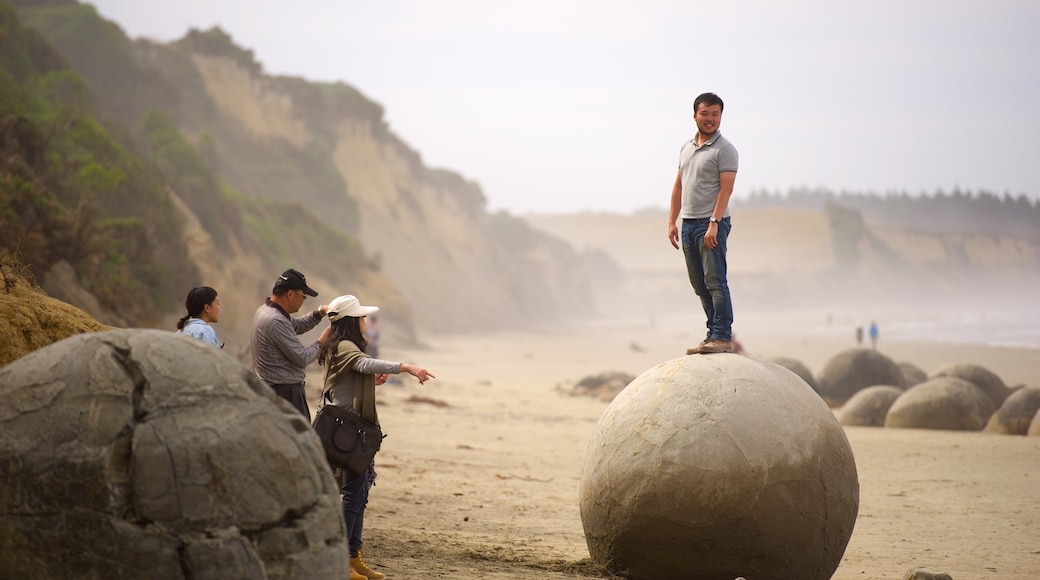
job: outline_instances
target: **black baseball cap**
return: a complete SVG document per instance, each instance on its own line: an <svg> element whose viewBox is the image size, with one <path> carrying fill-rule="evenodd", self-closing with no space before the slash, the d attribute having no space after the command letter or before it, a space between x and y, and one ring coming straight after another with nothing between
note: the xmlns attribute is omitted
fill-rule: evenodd
<svg viewBox="0 0 1040 580"><path fill-rule="evenodd" d="M294 269L288 269L279 276L274 285L274 290L295 290L304 292L307 296L317 297L318 293L307 285L305 276L300 272Z"/></svg>

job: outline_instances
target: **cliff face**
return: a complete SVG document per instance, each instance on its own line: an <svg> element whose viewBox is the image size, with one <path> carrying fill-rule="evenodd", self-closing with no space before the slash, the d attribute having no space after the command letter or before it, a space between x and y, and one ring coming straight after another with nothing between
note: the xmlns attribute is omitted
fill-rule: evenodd
<svg viewBox="0 0 1040 580"><path fill-rule="evenodd" d="M229 126L225 136L197 123L204 117L183 114L181 128L186 133L212 136L222 168L236 165L233 133L248 134L252 142L272 143L301 152L323 152L344 187L338 196L316 187L280 192L281 199L292 199L331 228L358 237L371 259L397 287L420 327L468 330L513 326L543 319L588 314L588 287L580 257L571 248L505 214L489 215L479 186L452 172L427 168L416 152L387 130L380 108L344 85L311 84L301 80L267 77L255 66L215 50L211 44L202 50L196 34L168 48L139 44L142 55L174 49L187 57L220 121L217 126ZM243 193L263 198L280 193L257 191L237 169L226 172Z"/></svg>
<svg viewBox="0 0 1040 580"><path fill-rule="evenodd" d="M855 212L791 208L736 208L732 211L733 229L728 242L729 279L735 302L742 306L769 310L790 307L857 308L872 305L935 309L961 304L982 304L1035 309L1035 290L1040 284L1040 239L1035 235L922 231L880 224L863 218ZM622 216L606 214L532 215L525 218L535 227L564 238L577 247L600 249L613 258L622 270L623 282L606 289L614 295L599 299L631 304L636 312L654 313L687 311L693 307L682 254L665 242L666 212Z"/></svg>
<svg viewBox="0 0 1040 580"><path fill-rule="evenodd" d="M108 125L116 128L127 148L142 158L137 165L158 185L169 223L155 241L178 247L177 258L195 265L191 275L161 277L164 296L183 296L194 284L217 287L225 307L220 329L239 347L245 342L252 311L268 292L275 276L288 266L303 270L325 301L340 293L353 293L384 308L388 333L412 337L412 328L470 330L537 324L542 320L586 314L591 310L584 258L566 244L506 214L488 214L480 187L455 173L426 167L417 153L388 130L381 107L350 86L266 75L248 50L238 47L221 30L191 31L182 40L167 44L129 40L118 27L101 19L93 8L71 0L17 1L21 17L59 50L90 91L90 100ZM96 316L118 325L171 325L182 312L177 300L165 299L159 317L119 319L111 304L102 303ZM123 216L134 204L109 203L103 218ZM48 290L60 292L64 284L57 280Z"/></svg>

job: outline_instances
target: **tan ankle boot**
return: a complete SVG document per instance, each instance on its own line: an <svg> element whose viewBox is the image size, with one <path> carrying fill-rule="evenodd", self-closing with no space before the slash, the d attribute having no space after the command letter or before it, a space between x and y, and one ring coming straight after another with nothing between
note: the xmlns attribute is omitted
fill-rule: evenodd
<svg viewBox="0 0 1040 580"><path fill-rule="evenodd" d="M358 552L358 556L350 558L351 574L351 580L355 580L354 573L356 572L369 580L381 580L385 578L385 574L377 572L369 568L363 559L363 553L360 549Z"/></svg>
<svg viewBox="0 0 1040 580"><path fill-rule="evenodd" d="M359 573L351 566L349 573L349 580L367 580L367 577Z"/></svg>

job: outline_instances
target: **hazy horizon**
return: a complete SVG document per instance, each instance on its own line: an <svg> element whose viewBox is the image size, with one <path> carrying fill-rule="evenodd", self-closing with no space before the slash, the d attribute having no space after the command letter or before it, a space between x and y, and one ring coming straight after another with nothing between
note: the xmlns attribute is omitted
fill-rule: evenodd
<svg viewBox="0 0 1040 580"><path fill-rule="evenodd" d="M965 190L1040 197L1040 166L1032 161L1040 120L1033 105L1040 100L1040 39L1030 28L1040 17L1040 3L1004 0L983 5L937 1L835 4L818 0L800 0L779 5L749 1L704 5L658 0L638 4L573 2L482 3L468 0L442 2L338 3L304 0L293 5L227 0L223 2L100 0L91 3L132 36L170 42L193 28L222 27L241 46L252 51L267 73L350 84L384 107L390 128L421 154L426 165L451 169L481 184L491 209L517 213L594 211L625 212L667 205L680 143L692 135L691 101L699 92L715 91L727 102L721 129L742 154L735 196L762 189L779 192L801 187L878 193Z"/></svg>

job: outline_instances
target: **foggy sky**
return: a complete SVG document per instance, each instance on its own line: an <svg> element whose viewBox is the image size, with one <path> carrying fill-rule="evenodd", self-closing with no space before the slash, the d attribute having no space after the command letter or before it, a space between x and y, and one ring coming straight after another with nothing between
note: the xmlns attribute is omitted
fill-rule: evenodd
<svg viewBox="0 0 1040 580"><path fill-rule="evenodd" d="M451 169L481 184L492 208L514 212L625 211L667 204L682 141L693 136L691 100L700 92L715 91L726 103L721 130L741 153L735 196L763 188L776 192L803 186L875 193L967 190L1040 196L1040 111L1040 33L1040 2L1004 0L983 3L958 0L885 0L754 2L539 0L488 2L472 0L359 2L342 0L298 0L291 3L266 0L100 0L92 4L131 35L167 41L182 37L189 28L222 27L241 46L253 51L268 73L348 83L385 108L389 126L432 166Z"/></svg>

